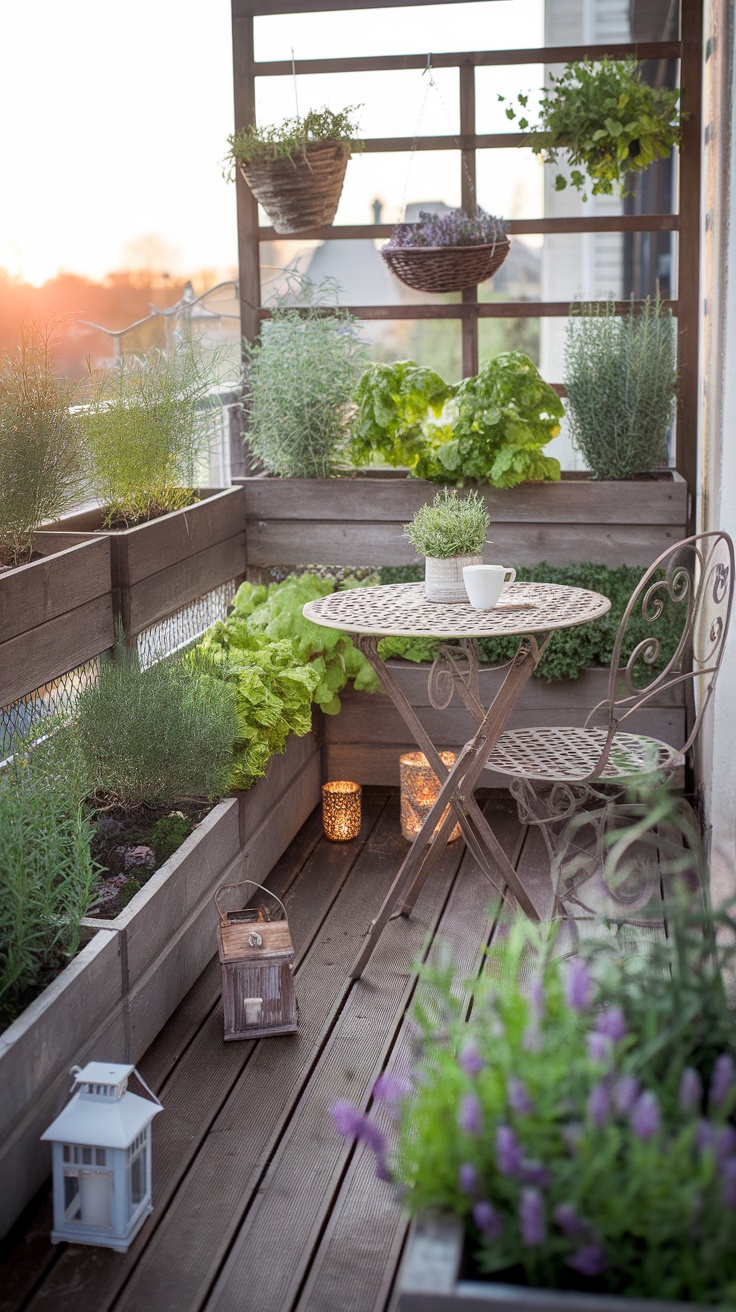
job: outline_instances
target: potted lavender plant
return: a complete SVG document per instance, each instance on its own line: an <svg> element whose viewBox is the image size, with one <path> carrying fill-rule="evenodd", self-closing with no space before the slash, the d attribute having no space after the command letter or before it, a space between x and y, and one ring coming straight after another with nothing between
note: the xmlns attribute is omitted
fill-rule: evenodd
<svg viewBox="0 0 736 1312"><path fill-rule="evenodd" d="M422 211L417 224L400 223L396 226L389 241L380 251L392 273L415 290L432 293L452 292L475 286L491 277L500 267L509 251L506 220L488 214L480 208L473 215L456 209L444 216Z"/></svg>

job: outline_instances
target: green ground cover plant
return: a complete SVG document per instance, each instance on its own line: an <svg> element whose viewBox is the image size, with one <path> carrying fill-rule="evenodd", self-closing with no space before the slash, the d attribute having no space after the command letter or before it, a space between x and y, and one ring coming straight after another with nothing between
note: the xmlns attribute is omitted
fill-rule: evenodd
<svg viewBox="0 0 736 1312"><path fill-rule="evenodd" d="M80 494L84 472L84 444L80 416L72 409L79 396L76 384L58 374L54 349L54 324L41 324L22 327L17 344L0 355L0 568L16 566L31 560L33 531L68 510Z"/></svg>
<svg viewBox="0 0 736 1312"><path fill-rule="evenodd" d="M344 462L348 407L367 359L366 349L359 336L357 320L337 306L337 287L330 279L316 285L301 277L296 284L299 306L294 305L292 294L278 301L255 344L245 343L244 396L248 448L269 473L290 478L325 477L335 474Z"/></svg>
<svg viewBox="0 0 736 1312"><path fill-rule="evenodd" d="M614 305L573 305L567 328L564 375L572 440L596 478L625 479L649 472L667 461L667 440L674 416L677 380L677 340L674 319L659 299L647 298L638 312L632 304L627 314L615 315Z"/></svg>
<svg viewBox="0 0 736 1312"><path fill-rule="evenodd" d="M490 521L483 498L474 490L462 497L454 490L445 489L437 493L432 503L426 503L416 513L412 521L404 527L404 533L419 555L443 559L459 556L480 555L486 542Z"/></svg>
<svg viewBox="0 0 736 1312"><path fill-rule="evenodd" d="M251 163L304 156L309 145L327 142L342 142L353 154L362 147L356 137L358 126L355 116L360 106L355 105L336 112L326 108L310 111L303 117L286 118L280 123L260 126L248 125L228 137L228 153L226 157L226 177L232 181L237 167Z"/></svg>

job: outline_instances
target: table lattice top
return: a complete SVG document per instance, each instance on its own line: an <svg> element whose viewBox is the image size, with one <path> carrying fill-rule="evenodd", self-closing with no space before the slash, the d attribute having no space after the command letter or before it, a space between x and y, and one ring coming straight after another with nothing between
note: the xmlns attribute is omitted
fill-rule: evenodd
<svg viewBox="0 0 736 1312"><path fill-rule="evenodd" d="M506 585L497 607L487 611L475 610L470 605L427 602L423 582L354 588L337 592L306 604L302 612L306 618L325 627L372 635L391 635L448 638L520 635L575 626L600 618L610 610L610 600L601 594L580 588L554 584L519 582Z"/></svg>

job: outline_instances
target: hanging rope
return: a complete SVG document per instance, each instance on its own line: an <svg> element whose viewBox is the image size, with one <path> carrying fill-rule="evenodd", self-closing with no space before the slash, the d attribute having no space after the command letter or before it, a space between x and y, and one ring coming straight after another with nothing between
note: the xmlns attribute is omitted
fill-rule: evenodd
<svg viewBox="0 0 736 1312"><path fill-rule="evenodd" d="M454 130L449 112L439 87L435 80L431 59L431 53L428 53L426 65L421 74L422 78L429 75L422 100L418 119L410 152L399 215L399 223L405 222L408 189L414 160L418 147L421 126L424 119L427 101L430 92L434 91L439 99L451 136L461 156L462 169L470 191L474 198L476 197L476 183L468 167L459 135ZM475 204L477 209L477 198Z"/></svg>

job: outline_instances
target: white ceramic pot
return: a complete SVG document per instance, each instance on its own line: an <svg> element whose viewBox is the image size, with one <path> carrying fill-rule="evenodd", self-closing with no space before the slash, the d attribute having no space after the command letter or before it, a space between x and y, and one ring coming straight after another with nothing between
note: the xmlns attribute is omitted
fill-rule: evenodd
<svg viewBox="0 0 736 1312"><path fill-rule="evenodd" d="M482 555L469 555L449 558L425 557L425 594L428 600L442 603L469 604L463 576L463 567L482 564Z"/></svg>

